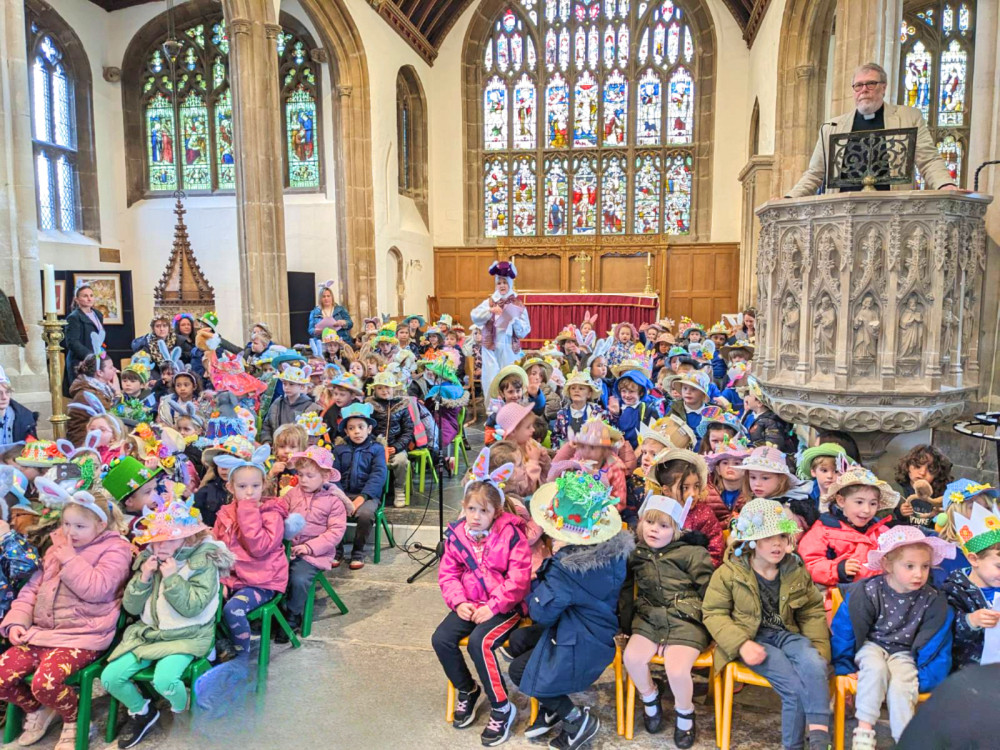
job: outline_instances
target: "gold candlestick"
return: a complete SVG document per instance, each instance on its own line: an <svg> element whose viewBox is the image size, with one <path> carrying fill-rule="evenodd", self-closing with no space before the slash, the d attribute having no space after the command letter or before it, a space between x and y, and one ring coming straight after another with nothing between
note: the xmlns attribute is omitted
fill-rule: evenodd
<svg viewBox="0 0 1000 750"><path fill-rule="evenodd" d="M63 411L63 397L62 393L63 377L60 361L61 343L64 337L63 328L68 324L63 320L59 320L55 312L45 313L44 318L40 323L43 328L43 337L47 344L49 383L52 413L50 420L52 426L54 439L66 438L66 424L69 418Z"/></svg>
<svg viewBox="0 0 1000 750"><path fill-rule="evenodd" d="M651 255L647 253L647 259L645 285L643 292L644 294L649 295L653 294L654 290L651 283L652 279L651 276L652 268L650 260Z"/></svg>
<svg viewBox="0 0 1000 750"><path fill-rule="evenodd" d="M576 256L575 261L579 264L580 272L580 286L579 293L587 293L588 291L586 284L586 264L592 259L587 253L583 253Z"/></svg>

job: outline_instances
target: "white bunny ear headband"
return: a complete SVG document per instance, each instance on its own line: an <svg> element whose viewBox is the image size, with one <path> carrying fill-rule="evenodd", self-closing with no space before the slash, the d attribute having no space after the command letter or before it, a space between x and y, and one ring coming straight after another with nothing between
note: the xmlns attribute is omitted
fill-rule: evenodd
<svg viewBox="0 0 1000 750"><path fill-rule="evenodd" d="M35 481L35 485L39 492L39 498L47 508L63 509L70 503L86 508L98 516L106 524L110 516L112 501L109 500L106 506L102 507L90 493L82 490L71 494L66 490L56 483L44 477L38 477Z"/></svg>
<svg viewBox="0 0 1000 750"><path fill-rule="evenodd" d="M262 445L256 449L249 460L245 460L231 455L219 455L214 458L215 465L229 471L231 476L235 470L245 467L251 467L256 469L266 475L267 471L265 465L266 460L269 458L271 451L269 445Z"/></svg>
<svg viewBox="0 0 1000 750"><path fill-rule="evenodd" d="M175 374L185 373L190 371L190 367L182 362L182 351L180 347L175 347L169 351L165 343L162 339L157 341L158 350L163 360L169 362L173 368Z"/></svg>
<svg viewBox="0 0 1000 750"><path fill-rule="evenodd" d="M488 471L490 452L490 447L484 447L477 458L471 470L472 479L463 488L464 492L475 482L487 482L497 488L503 502L505 497L502 486L512 475L515 468L514 464L509 462L502 465L492 472Z"/></svg>
<svg viewBox="0 0 1000 750"><path fill-rule="evenodd" d="M598 357L606 357L611 348L613 342L610 337L606 337L606 338L598 340L595 345L592 353L587 362L588 368Z"/></svg>
<svg viewBox="0 0 1000 750"><path fill-rule="evenodd" d="M692 496L688 498L683 506L673 498L661 495L655 495L649 491L640 507L638 515L641 520L649 510L659 510L672 518L680 530L688 516L693 500Z"/></svg>
<svg viewBox="0 0 1000 750"><path fill-rule="evenodd" d="M105 357L104 346L106 334L105 329L100 331L91 333L91 338L92 352L97 359L100 360Z"/></svg>
<svg viewBox="0 0 1000 750"><path fill-rule="evenodd" d="M101 437L101 432L98 430L92 430L87 432L82 445L73 449L67 456L71 460L85 453L90 452L94 454L99 458L99 444Z"/></svg>
<svg viewBox="0 0 1000 750"><path fill-rule="evenodd" d="M73 403L69 404L68 408L81 410L91 417L107 416L107 412L101 401L91 391L83 391L83 395L86 403Z"/></svg>
<svg viewBox="0 0 1000 750"><path fill-rule="evenodd" d="M318 293L322 293L323 290L330 289L332 293L335 285L335 280L331 279L318 284Z"/></svg>

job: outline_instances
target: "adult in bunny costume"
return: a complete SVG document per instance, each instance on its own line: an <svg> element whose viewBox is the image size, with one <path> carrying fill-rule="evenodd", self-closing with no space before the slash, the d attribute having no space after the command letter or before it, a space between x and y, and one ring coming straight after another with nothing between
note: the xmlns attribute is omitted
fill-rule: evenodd
<svg viewBox="0 0 1000 750"><path fill-rule="evenodd" d="M483 332L482 351L482 391L486 394L493 379L501 369L514 363L520 356L520 340L528 336L531 330L531 324L526 310L513 288L517 272L514 262L494 261L488 269L495 281L495 290L492 295L471 311L470 315L474 324L481 327Z"/></svg>
<svg viewBox="0 0 1000 750"><path fill-rule="evenodd" d="M354 342L352 337L349 333L353 326L353 321L345 307L335 302L334 291L335 282L329 279L318 286L318 304L311 312L308 320L307 333L310 338L320 342L324 328L333 328L342 340L353 347Z"/></svg>

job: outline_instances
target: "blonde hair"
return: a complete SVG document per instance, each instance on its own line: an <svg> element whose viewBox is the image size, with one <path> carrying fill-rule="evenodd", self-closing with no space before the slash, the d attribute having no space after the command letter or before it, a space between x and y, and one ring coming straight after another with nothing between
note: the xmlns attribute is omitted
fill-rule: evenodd
<svg viewBox="0 0 1000 750"><path fill-rule="evenodd" d="M819 456L810 462L810 470L815 470L828 463L830 469L831 468L836 469L836 458L831 456Z"/></svg>
<svg viewBox="0 0 1000 750"><path fill-rule="evenodd" d="M124 535L129 528L121 509L118 504L107 491L102 488L95 487L89 490L99 508L107 509L107 522L91 509L77 503L69 503L62 509L63 516L67 510L72 507L84 513L105 529L111 530Z"/></svg>
<svg viewBox="0 0 1000 750"><path fill-rule="evenodd" d="M778 489L773 492L769 497L781 497L787 494L791 487L791 479L788 475L780 474ZM741 489L741 493L752 499L755 497L751 489L749 481L749 471L743 472L743 485ZM777 474L779 472L760 472L763 473L773 473Z"/></svg>
<svg viewBox="0 0 1000 750"><path fill-rule="evenodd" d="M123 423L114 414L105 413L96 415L90 418L87 423L87 431L90 432L92 424L96 421L102 419L106 421L113 434L113 442L110 447L119 447L125 439L126 435Z"/></svg>
<svg viewBox="0 0 1000 750"><path fill-rule="evenodd" d="M290 447L294 450L301 451L305 450L308 445L308 434L305 428L295 423L287 423L280 426L274 431L272 439L272 447L275 451L281 447Z"/></svg>
<svg viewBox="0 0 1000 750"><path fill-rule="evenodd" d="M650 508L639 520L636 529L636 536L641 539L645 528L645 524L659 524L664 523L670 526L673 530L673 538L676 539L682 531L673 517L660 509Z"/></svg>
<svg viewBox="0 0 1000 750"><path fill-rule="evenodd" d="M936 517L935 522L935 530L940 538L952 543L959 543L962 541L958 537L954 519L954 513L959 512L966 516L971 514L971 506L975 501L972 497L963 501L951 502L945 510ZM980 503L986 507L986 503Z"/></svg>

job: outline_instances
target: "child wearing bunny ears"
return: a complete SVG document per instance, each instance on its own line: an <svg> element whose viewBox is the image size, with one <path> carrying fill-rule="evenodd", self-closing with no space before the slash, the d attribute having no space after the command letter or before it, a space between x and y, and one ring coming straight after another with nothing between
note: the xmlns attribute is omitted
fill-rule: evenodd
<svg viewBox="0 0 1000 750"><path fill-rule="evenodd" d="M61 508L61 527L51 532L52 545L46 553L43 566L21 590L0 626L0 632L12 645L0 658L0 699L16 705L27 713L18 744L25 747L41 739L57 717L63 720L62 732L55 747L59 750L75 748L78 693L66 684L67 677L100 657L113 640L121 605L122 591L131 570L132 547L121 535L122 515L109 495L101 490L94 495L82 490L72 495L55 483L39 477L35 483L43 502L52 507ZM34 673L29 685L24 678Z"/></svg>
<svg viewBox="0 0 1000 750"><path fill-rule="evenodd" d="M281 499L263 497L267 474L264 464L270 454L269 446L263 445L255 450L249 461L228 455L215 456L215 465L229 471L227 487L234 500L218 510L212 536L224 543L237 559L229 575L221 579L227 593L223 611L223 618L231 634L238 658L248 658L251 635L248 614L287 589L289 568L283 545L284 537L296 524L301 531L302 520L285 528L289 513L287 504Z"/></svg>
<svg viewBox="0 0 1000 750"><path fill-rule="evenodd" d="M702 534L681 531L692 502L690 497L683 506L671 497L648 494L639 510L638 543L629 558L627 575L619 601L619 615L623 632L631 635L623 654L623 661L645 705L643 720L648 733L656 733L662 730L663 716L659 695L649 673L649 660L657 654L663 656L667 677L674 699L676 718L674 742L678 748L692 748L696 737L691 670L697 657L710 641L708 633L700 622L701 602L715 569Z"/></svg>

